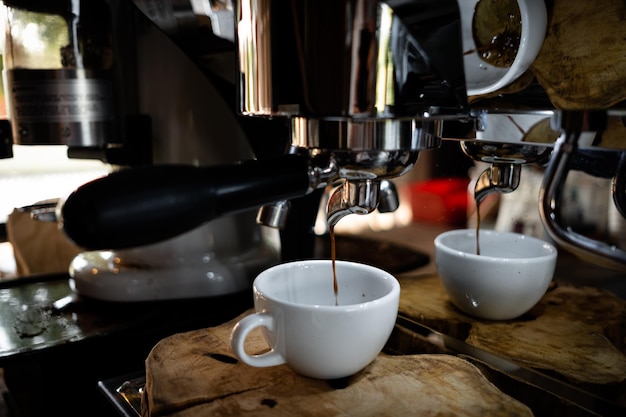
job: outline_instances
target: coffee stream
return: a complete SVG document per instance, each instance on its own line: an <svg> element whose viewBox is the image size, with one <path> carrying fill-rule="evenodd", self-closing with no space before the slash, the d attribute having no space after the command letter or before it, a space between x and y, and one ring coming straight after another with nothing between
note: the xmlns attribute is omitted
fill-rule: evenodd
<svg viewBox="0 0 626 417"><path fill-rule="evenodd" d="M480 211L480 204L477 200L476 203L476 218L477 216L476 225L476 254L480 256L480 254L479 233L481 220Z"/></svg>
<svg viewBox="0 0 626 417"><path fill-rule="evenodd" d="M333 287L335 298L335 306L339 305L338 300L338 284L336 270L336 246L334 225L329 227L329 231L331 247L331 260L333 276ZM481 220L480 211L480 203L476 200L476 218L477 216L476 225L476 254L480 256L480 252L479 233Z"/></svg>
<svg viewBox="0 0 626 417"><path fill-rule="evenodd" d="M329 230L331 243L331 259L333 275L333 286L335 297L335 305L338 306L338 286L336 270L336 250L335 235L334 226L330 226Z"/></svg>
<svg viewBox="0 0 626 417"><path fill-rule="evenodd" d="M521 36L521 14L517 0L479 0L475 7L472 23L472 34L477 50L466 51L465 54L476 52L481 59L490 64L497 67L509 67L513 64L520 46ZM480 255L479 233L481 220L480 211L480 202L476 199L476 254Z"/></svg>

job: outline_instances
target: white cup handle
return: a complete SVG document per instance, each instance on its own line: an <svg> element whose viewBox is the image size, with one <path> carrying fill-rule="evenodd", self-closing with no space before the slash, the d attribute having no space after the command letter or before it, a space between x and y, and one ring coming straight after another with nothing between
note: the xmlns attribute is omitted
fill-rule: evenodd
<svg viewBox="0 0 626 417"><path fill-rule="evenodd" d="M267 367L279 365L286 363L286 361L281 354L272 347L270 351L257 355L250 355L246 353L244 347L246 338L251 331L258 327L264 327L273 332L274 324L274 320L271 315L262 313L255 313L245 317L235 325L231 333L231 348L234 354L243 362L251 366L258 367Z"/></svg>

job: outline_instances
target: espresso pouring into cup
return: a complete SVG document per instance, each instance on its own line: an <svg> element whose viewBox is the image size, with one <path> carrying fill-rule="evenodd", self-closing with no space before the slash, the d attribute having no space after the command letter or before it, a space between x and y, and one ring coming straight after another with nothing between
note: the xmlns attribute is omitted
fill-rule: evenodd
<svg viewBox="0 0 626 417"><path fill-rule="evenodd" d="M480 318L494 320L506 320L513 319L527 312L540 300L552 280L556 264L557 250L553 245L536 238L515 233L486 230L480 230L481 254L476 254L476 231L472 229L446 231L435 238L435 258L438 274L445 289L453 304L465 313Z"/></svg>
<svg viewBox="0 0 626 417"><path fill-rule="evenodd" d="M282 264L266 270L256 277L253 286L255 313L245 317L234 326L231 336L231 346L234 353L239 359L250 366L265 367L286 364L296 372L305 376L322 379L333 379L345 377L355 374L371 363L384 347L394 327L399 304L400 285L392 275L375 267L347 261L336 261L337 272L340 277L337 306L332 281L331 260L311 260ZM265 339L270 347L270 351L262 354L252 354L245 351L245 341L249 333L256 328L262 328Z"/></svg>

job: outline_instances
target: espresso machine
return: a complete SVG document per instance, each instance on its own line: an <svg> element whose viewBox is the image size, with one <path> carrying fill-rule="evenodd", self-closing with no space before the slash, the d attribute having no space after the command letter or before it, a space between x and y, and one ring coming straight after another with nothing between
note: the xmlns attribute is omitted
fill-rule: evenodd
<svg viewBox="0 0 626 417"><path fill-rule="evenodd" d="M387 179L406 173L416 162L419 151L437 146L440 118L458 115L466 104L459 53L450 61L437 62L435 67L418 68L417 79L397 91L384 92L381 112L375 110L376 93L370 89L377 80L372 61L390 57L375 57L377 4L358 5L342 13L357 13L365 28L351 47L353 57L346 61L341 91L354 97L336 102L336 86L326 83L335 76L318 70L320 77L309 87L301 74L292 80L294 85L279 88L288 95L276 99L303 103L290 107L263 95L265 82L257 73L245 82L235 64L250 68L256 59L234 47L234 26L227 24L235 9L227 3L201 10L202 3L174 2L163 16L160 2L114 2L91 3L69 2L56 6L6 2L9 10L6 69L11 123L18 143L68 143L70 157L97 157L115 166L113 174L80 188L58 207L58 220L71 240L85 249L70 265L73 286L80 295L108 301L140 301L211 296L245 290L258 271L281 260L312 256L312 230L324 187L338 186L330 199L330 221L334 223L347 214L395 210L399 201L394 186ZM66 35L52 51L61 51L54 68L40 68L42 61L18 62L19 52L29 50L19 35L20 19L32 23L40 15L57 17ZM78 103L93 112L62 118L37 118L27 115L40 109L39 96L66 97L66 91L100 101ZM420 54L406 29L387 11L385 29L398 34L398 42L388 47ZM272 74L273 82L296 75L298 63L293 55L285 66L272 63L272 48L263 50L265 63L279 70ZM394 67L401 69L400 78L414 71L413 64L402 60L387 63L390 78ZM325 36L328 43L338 32L325 34L315 23L306 38ZM408 90L424 82L426 95L416 102ZM308 93L303 88L321 92L312 108L304 108ZM238 29L236 38L252 47L257 42ZM434 118L415 119L412 114L427 110L437 114ZM275 40L295 28L276 26ZM386 105L384 95L404 97L394 105ZM246 108L235 109L237 93L245 97ZM323 62L324 69L343 56L343 52ZM59 110L72 103L44 103ZM89 24L103 14L111 17L93 25ZM425 40L441 35L435 27ZM202 24L189 17L206 16ZM286 23L291 19L287 15L276 18ZM251 26L259 16L249 16ZM282 5L273 5L279 10L289 11ZM295 48L294 43L276 47ZM260 205L259 223L254 219ZM74 93L87 89L85 96Z"/></svg>
<svg viewBox="0 0 626 417"><path fill-rule="evenodd" d="M459 41L459 17L456 2L452 1L445 7L425 2L425 6L393 9L393 4L372 2L318 3L242 2L235 13L238 62L238 112L245 117L286 121L288 146L282 154L271 158L259 158L221 167L148 167L123 171L81 187L60 206L59 217L68 236L84 247L94 249L140 245L171 237L227 213L262 206L259 220L280 227L293 213L288 202L330 186L336 187L329 200L328 217L333 224L347 214L391 210L398 206L395 191L388 179L404 174L416 163L420 151L438 147L443 120L466 118L469 108L464 86L462 52ZM439 54L439 41L445 42L453 53ZM337 45L336 38L347 38L348 47ZM180 221L162 221L174 214ZM155 222L169 226L154 229ZM116 191L104 197L104 189ZM140 196L135 191L135 185L142 189Z"/></svg>
<svg viewBox="0 0 626 417"><path fill-rule="evenodd" d="M235 26L235 43L238 56L237 111L245 117L287 121L289 144L283 156L252 160L208 170L197 167L155 167L127 170L81 187L59 207L59 216L66 234L81 245L94 249L141 245L169 238L231 212L262 206L259 219L272 226L284 225L290 200L333 185L326 216L331 226L348 213L369 213L376 209L393 210L394 189L388 179L405 174L416 162L421 151L438 147L442 139L457 141L469 157L491 164L477 182L475 193L477 203L493 192L514 192L520 180L520 167L526 164L545 165L545 179L538 202L547 231L557 243L589 260L623 269L625 259L623 250L610 243L589 239L560 222L559 201L568 170L581 169L613 180L615 201L619 211L624 214L620 142L604 145L600 139L609 120L622 120L623 112L616 103L602 107L557 108L536 82L517 92L473 97L468 90L461 14L457 1L389 1L312 1L290 2L242 1L219 10L233 11ZM526 134L501 135L501 123L516 123L520 116L526 118L524 133L536 125L548 126L548 133L534 136ZM475 134L462 138L442 137L442 128L447 122L471 125ZM584 143L577 138L590 135L597 139ZM166 228L153 229L155 224L169 224Z"/></svg>
<svg viewBox="0 0 626 417"><path fill-rule="evenodd" d="M564 184L570 171L580 170L612 181L616 211L626 214L623 156L624 107L622 102L563 105L554 102L536 79L517 89L475 94L468 86L469 52L464 45L465 0L286 0L194 1L68 0L64 2L4 0L4 5L16 11L59 16L67 36L56 45L56 57L67 65L44 69L39 58L27 64L5 61L14 141L68 144L72 158L99 158L113 165L113 173L83 185L53 208L52 214L68 237L85 250L72 265L76 293L105 301L119 301L112 310L121 310L126 302L176 298L183 299L245 290L247 298L255 271L277 262L311 256L312 230L323 194L332 189L324 214L332 226L348 215L394 210L398 199L391 180L410 171L424 152L438 148L444 140L458 145L469 157L490 166L479 176L474 193L478 203L493 193L514 193L521 180L520 167L536 164L544 169L543 187L536 200L547 231L559 245L590 261L623 270L626 265L625 250L614 243L585 236L563 221L560 211ZM58 119L59 106L42 106L56 111L35 117L42 99L79 97L83 113ZM111 357L119 355L119 345L102 347L88 366ZM39 392L63 395L69 385L44 385ZM56 369L60 376L78 355L71 350ZM447 125L461 126L466 135L452 136L445 134ZM134 343L154 346L155 340L135 337ZM24 391L29 392L37 378L25 378ZM17 48L17 35L8 31L10 47ZM159 308L170 316L176 309ZM152 276L161 284L149 287ZM123 333L124 349L130 333ZM523 74L510 83L528 79ZM13 375L24 375L22 366Z"/></svg>
<svg viewBox="0 0 626 417"><path fill-rule="evenodd" d="M57 220L70 239L90 252L74 268L92 271L97 263L117 272L120 265L147 265L144 257L133 248L157 245L156 264L166 258L171 248L162 249L163 243L214 225L260 208L257 222L281 229L283 239L293 226L288 219L305 217L293 242L303 242L316 214L320 191L333 187L326 210L328 223L333 225L346 215L394 210L398 202L391 178L403 175L414 166L421 151L437 148L443 139L457 141L469 157L492 165L478 179L475 194L477 203L493 192L514 192L520 180L520 166L539 163L547 167L539 205L547 231L556 242L590 260L623 269L625 252L614 245L582 236L561 223L558 206L564 182L570 169L582 169L601 176L614 178L614 196L619 212L624 213L620 143L604 146L601 139L582 144L577 138L589 134L600 139L608 121L624 117L618 106L557 108L536 82L517 92L472 97L467 85L468 54L463 45L463 18L458 1L260 1L236 2L194 2L204 4L208 23L201 31L186 31L183 23L190 13L174 13L169 26L138 15L150 14L150 2L107 2L112 17L108 28L112 41L114 104L121 133L95 148L112 157L135 147L136 139L147 135L132 133L144 113L151 116L152 162L125 161L124 168L79 188L56 208ZM516 122L518 115L528 118L528 129L549 123L548 135L499 135L499 123ZM444 124L465 124L476 134L461 138L443 137ZM97 298L100 284L76 273L77 289ZM186 156L172 158L171 142L185 139ZM180 130L190 120L196 123L207 122L202 133ZM173 100L182 91L191 91L192 99L183 107ZM248 218L253 241L262 242L257 224ZM188 74L199 66L209 83L197 81ZM230 132L219 131L229 118L237 125ZM200 155L226 153L225 157L205 161ZM162 124L174 113L179 116L172 126ZM177 266L189 262L184 256L175 255ZM173 87L169 96L154 85ZM233 257L225 263L238 266L240 257ZM118 263L122 252L131 261ZM220 238L238 232L218 232ZM264 259L279 260L262 251ZM190 253L185 247L178 254Z"/></svg>

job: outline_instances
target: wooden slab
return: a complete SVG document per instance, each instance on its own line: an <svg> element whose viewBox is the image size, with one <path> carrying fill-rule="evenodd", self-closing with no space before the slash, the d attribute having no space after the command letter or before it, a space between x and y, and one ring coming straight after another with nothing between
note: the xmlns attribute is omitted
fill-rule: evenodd
<svg viewBox="0 0 626 417"><path fill-rule="evenodd" d="M565 109L601 109L608 108L626 99L626 3L622 0L554 0L550 9L547 34L539 54L530 68L556 108Z"/></svg>
<svg viewBox="0 0 626 417"><path fill-rule="evenodd" d="M475 319L462 313L449 300L436 274L424 276L406 276L401 279L401 291L400 312L426 325L496 354L533 368L553 371L574 382L594 384L626 384L626 301L607 291L590 287L578 287L566 285L552 286L536 306L524 316L511 321L490 321Z"/></svg>
<svg viewBox="0 0 626 417"><path fill-rule="evenodd" d="M337 381L321 381L298 376L285 366L269 368L252 368L235 360L230 351L228 338L235 320L218 327L174 335L159 342L146 360L146 382L143 401L143 416L278 415L316 416L321 415L406 415L410 410L413 415L530 415L529 408L499 391L475 366L460 358L427 350L400 356L380 355L368 368L353 377ZM595 288L555 284L531 311L518 319L502 322L478 320L464 314L451 304L436 274L399 276L402 288L399 312L431 327L526 366L547 371L551 375L588 388L599 394L609 392L612 399L624 398L626 390L626 302L610 292ZM248 343L248 351L261 352L268 348L257 332Z"/></svg>
<svg viewBox="0 0 626 417"><path fill-rule="evenodd" d="M237 361L230 350L228 337L236 319L218 327L178 334L162 340L153 349L146 361L146 382L142 404L142 415L151 417L168 416L186 417L197 416L264 416L405 416L409 415L430 416L532 416L529 408L498 390L469 362L451 355L433 354L398 356L381 355L363 371L352 377L333 381L316 380L299 376L285 366L266 368L253 368ZM261 352L268 348L257 331L248 341L247 348L250 352Z"/></svg>

